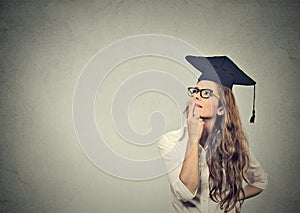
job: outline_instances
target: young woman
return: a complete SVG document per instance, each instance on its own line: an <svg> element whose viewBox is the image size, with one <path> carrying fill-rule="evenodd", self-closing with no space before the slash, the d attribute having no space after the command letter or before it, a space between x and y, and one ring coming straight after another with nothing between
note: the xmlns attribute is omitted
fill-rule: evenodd
<svg viewBox="0 0 300 213"><path fill-rule="evenodd" d="M187 61L202 73L195 87L189 87L188 92L191 97L185 111L187 119L185 125L182 129L170 131L162 136L158 144L162 158L168 172L168 179L170 184L173 197L172 204L176 212L240 212L241 205L245 199L255 196L262 192L267 187L267 174L262 168L249 149L247 140L244 134L234 96L231 89L233 84L248 85L255 85L255 82L235 65L230 59L224 56L220 57L206 57L186 56ZM254 122L254 115L251 121Z"/></svg>

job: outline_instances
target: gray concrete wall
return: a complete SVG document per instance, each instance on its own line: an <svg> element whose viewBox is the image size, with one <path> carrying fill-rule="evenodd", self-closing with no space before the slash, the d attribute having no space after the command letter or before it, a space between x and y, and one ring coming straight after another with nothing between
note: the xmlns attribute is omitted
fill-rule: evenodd
<svg viewBox="0 0 300 213"><path fill-rule="evenodd" d="M151 33L173 36L188 42L206 55L228 55L257 81L256 107L256 122L253 126L248 123L251 110L252 88L236 87L234 91L251 148L263 167L269 174L269 186L262 194L245 202L244 212L299 212L299 139L298 135L299 123L299 37L300 24L299 1L202 1L190 0L146 1L72 0L58 1L30 0L26 1L0 0L0 7L0 51L1 55L0 72L1 123L0 164L0 212L121 212L125 213L142 212L172 212L170 192L166 176L144 181L131 181L111 176L94 166L85 155L77 140L72 119L72 98L76 83L85 64L101 49L115 41L130 36ZM146 58L141 61L131 61L113 71L97 95L96 118L105 138L114 138L110 145L116 152L138 159L157 156L155 145L141 151L130 146L124 146L124 142L114 130L110 118L110 104L112 92L122 81L140 70L154 69L163 69L179 77L189 86L196 81L192 76L180 76L183 68L173 63L153 58ZM173 102L166 97L148 93L134 101L130 113L133 125L137 129L144 132L150 129L147 117L152 111L157 110L164 112L168 121L167 130L180 127L178 120L178 111ZM141 110L145 105L149 106Z"/></svg>

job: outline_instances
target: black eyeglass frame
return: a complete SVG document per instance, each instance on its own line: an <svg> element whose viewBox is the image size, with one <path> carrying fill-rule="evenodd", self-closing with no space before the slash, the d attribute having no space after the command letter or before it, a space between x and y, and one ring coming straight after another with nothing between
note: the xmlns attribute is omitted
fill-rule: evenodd
<svg viewBox="0 0 300 213"><path fill-rule="evenodd" d="M212 89L206 88L200 89L197 87L188 87L188 95L192 97L194 95L192 94L197 94L199 91L199 93L202 98L207 99L212 96L214 96L219 99L220 98L218 94L215 93ZM204 91L209 91L209 96L203 96L202 92ZM195 92L190 91L193 90L192 89L197 91Z"/></svg>

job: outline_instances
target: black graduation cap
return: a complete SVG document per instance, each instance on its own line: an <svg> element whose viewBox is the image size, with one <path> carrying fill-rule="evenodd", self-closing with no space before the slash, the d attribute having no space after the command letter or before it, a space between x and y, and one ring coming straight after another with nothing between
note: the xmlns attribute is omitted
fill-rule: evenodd
<svg viewBox="0 0 300 213"><path fill-rule="evenodd" d="M213 81L229 88L232 89L233 85L254 85L253 107L252 111L252 115L250 119L250 123L254 123L255 117L255 86L256 82L252 79L245 73L231 60L226 56L216 56L212 57L194 56L189 55L185 57L187 61L203 74L198 78L198 81L203 80L208 80Z"/></svg>

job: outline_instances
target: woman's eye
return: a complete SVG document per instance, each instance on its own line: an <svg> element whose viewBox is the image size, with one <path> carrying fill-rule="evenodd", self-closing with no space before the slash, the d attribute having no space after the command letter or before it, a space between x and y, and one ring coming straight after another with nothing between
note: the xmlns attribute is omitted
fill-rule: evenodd
<svg viewBox="0 0 300 213"><path fill-rule="evenodd" d="M211 95L210 94L210 91L207 90L203 93L207 96Z"/></svg>

